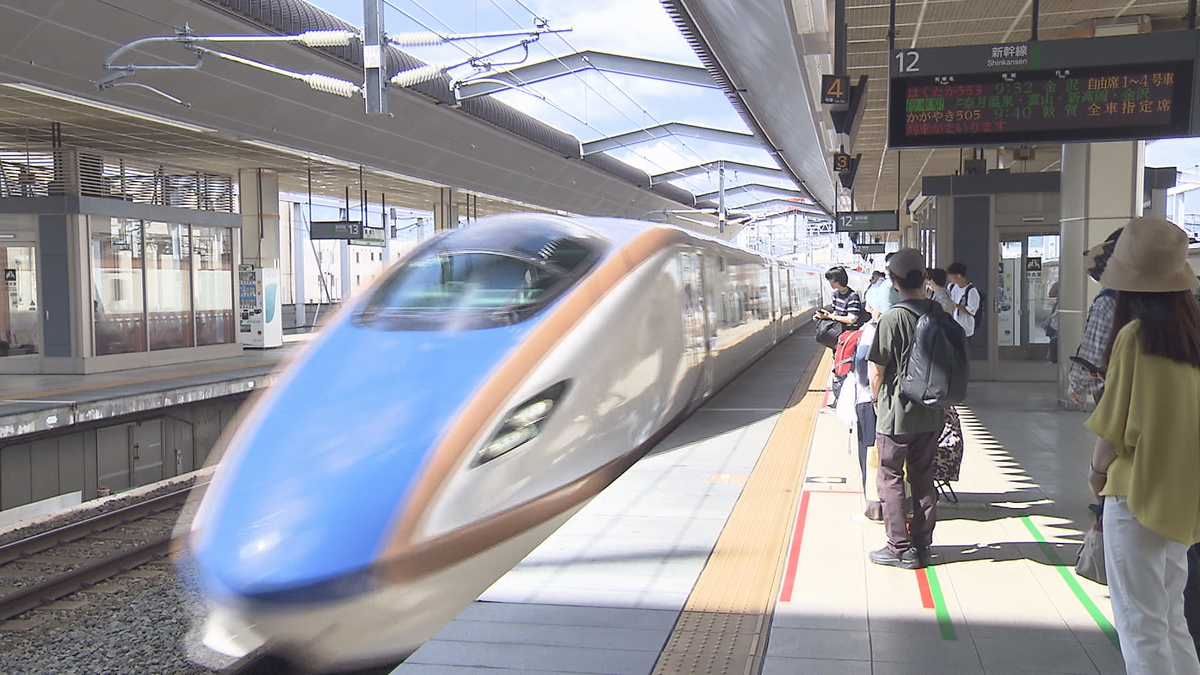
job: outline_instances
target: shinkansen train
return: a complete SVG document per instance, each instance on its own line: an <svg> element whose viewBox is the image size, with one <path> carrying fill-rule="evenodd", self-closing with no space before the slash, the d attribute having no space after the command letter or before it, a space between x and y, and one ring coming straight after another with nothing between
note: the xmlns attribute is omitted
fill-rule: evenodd
<svg viewBox="0 0 1200 675"><path fill-rule="evenodd" d="M485 220L425 241L343 309L256 403L233 435L185 537L185 555L199 575L209 608L200 632L207 647L232 657L267 654L308 673L398 663L437 631L724 385L805 322L830 292L820 270L784 264L691 231L639 221L515 214Z"/></svg>

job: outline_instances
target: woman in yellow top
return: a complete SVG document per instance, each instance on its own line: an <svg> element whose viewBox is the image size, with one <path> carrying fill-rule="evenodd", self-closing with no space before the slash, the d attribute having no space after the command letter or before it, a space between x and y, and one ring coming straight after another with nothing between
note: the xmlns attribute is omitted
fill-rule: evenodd
<svg viewBox="0 0 1200 675"><path fill-rule="evenodd" d="M1117 292L1113 327L1106 355L1107 371L1104 395L1086 425L1098 435L1089 469L1089 482L1096 495L1105 495L1103 516L1106 575L1127 675L1200 675L1200 663L1184 617L1183 594L1187 573L1187 547L1200 540L1200 309L1190 291L1200 283L1186 262L1188 238L1176 225L1156 218L1137 218L1128 223L1099 282Z"/></svg>

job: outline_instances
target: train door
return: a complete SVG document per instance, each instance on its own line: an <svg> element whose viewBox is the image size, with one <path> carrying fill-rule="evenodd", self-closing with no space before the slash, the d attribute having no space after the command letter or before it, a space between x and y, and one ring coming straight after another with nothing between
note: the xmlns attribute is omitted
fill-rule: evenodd
<svg viewBox="0 0 1200 675"><path fill-rule="evenodd" d="M700 381L697 386L702 396L706 397L711 393L712 385L711 367L709 361L711 348L708 303L706 296L703 268L704 263L703 254L697 251L684 251L680 255L685 307L684 322L689 366L699 368Z"/></svg>

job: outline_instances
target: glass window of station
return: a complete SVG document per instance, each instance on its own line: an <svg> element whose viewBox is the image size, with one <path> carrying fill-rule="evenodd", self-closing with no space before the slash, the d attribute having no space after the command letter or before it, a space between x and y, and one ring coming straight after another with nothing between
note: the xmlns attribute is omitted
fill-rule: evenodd
<svg viewBox="0 0 1200 675"><path fill-rule="evenodd" d="M32 244L8 243L0 240L0 268L4 273L4 290L0 295L0 357L31 355L38 354L40 324L38 317L37 264L35 248Z"/></svg>
<svg viewBox="0 0 1200 675"><path fill-rule="evenodd" d="M98 356L234 343L234 232L227 228L93 216L89 216L94 354Z"/></svg>

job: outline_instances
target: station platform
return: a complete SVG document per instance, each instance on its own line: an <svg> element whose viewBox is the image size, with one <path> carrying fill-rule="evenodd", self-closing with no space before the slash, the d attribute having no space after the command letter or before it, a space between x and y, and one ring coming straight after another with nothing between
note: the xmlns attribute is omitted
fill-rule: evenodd
<svg viewBox="0 0 1200 675"><path fill-rule="evenodd" d="M81 422L89 422L247 392L272 384L277 370L310 335L285 336L283 348L246 350L239 356L188 363L82 375L7 374L0 377L0 440L66 427Z"/></svg>
<svg viewBox="0 0 1200 675"><path fill-rule="evenodd" d="M854 440L826 404L830 356L803 331L776 348L708 403L393 672L397 675L592 673L610 675L694 673L839 675L1116 674L1124 673L1105 588L1074 575L1072 567L1090 518L1085 473L1092 442L1082 414L1058 410L1052 384L972 383L968 405L960 407L966 446L960 481L953 483L959 502L940 501L931 568L913 571L872 565L866 553L885 544L883 525L865 519Z"/></svg>

